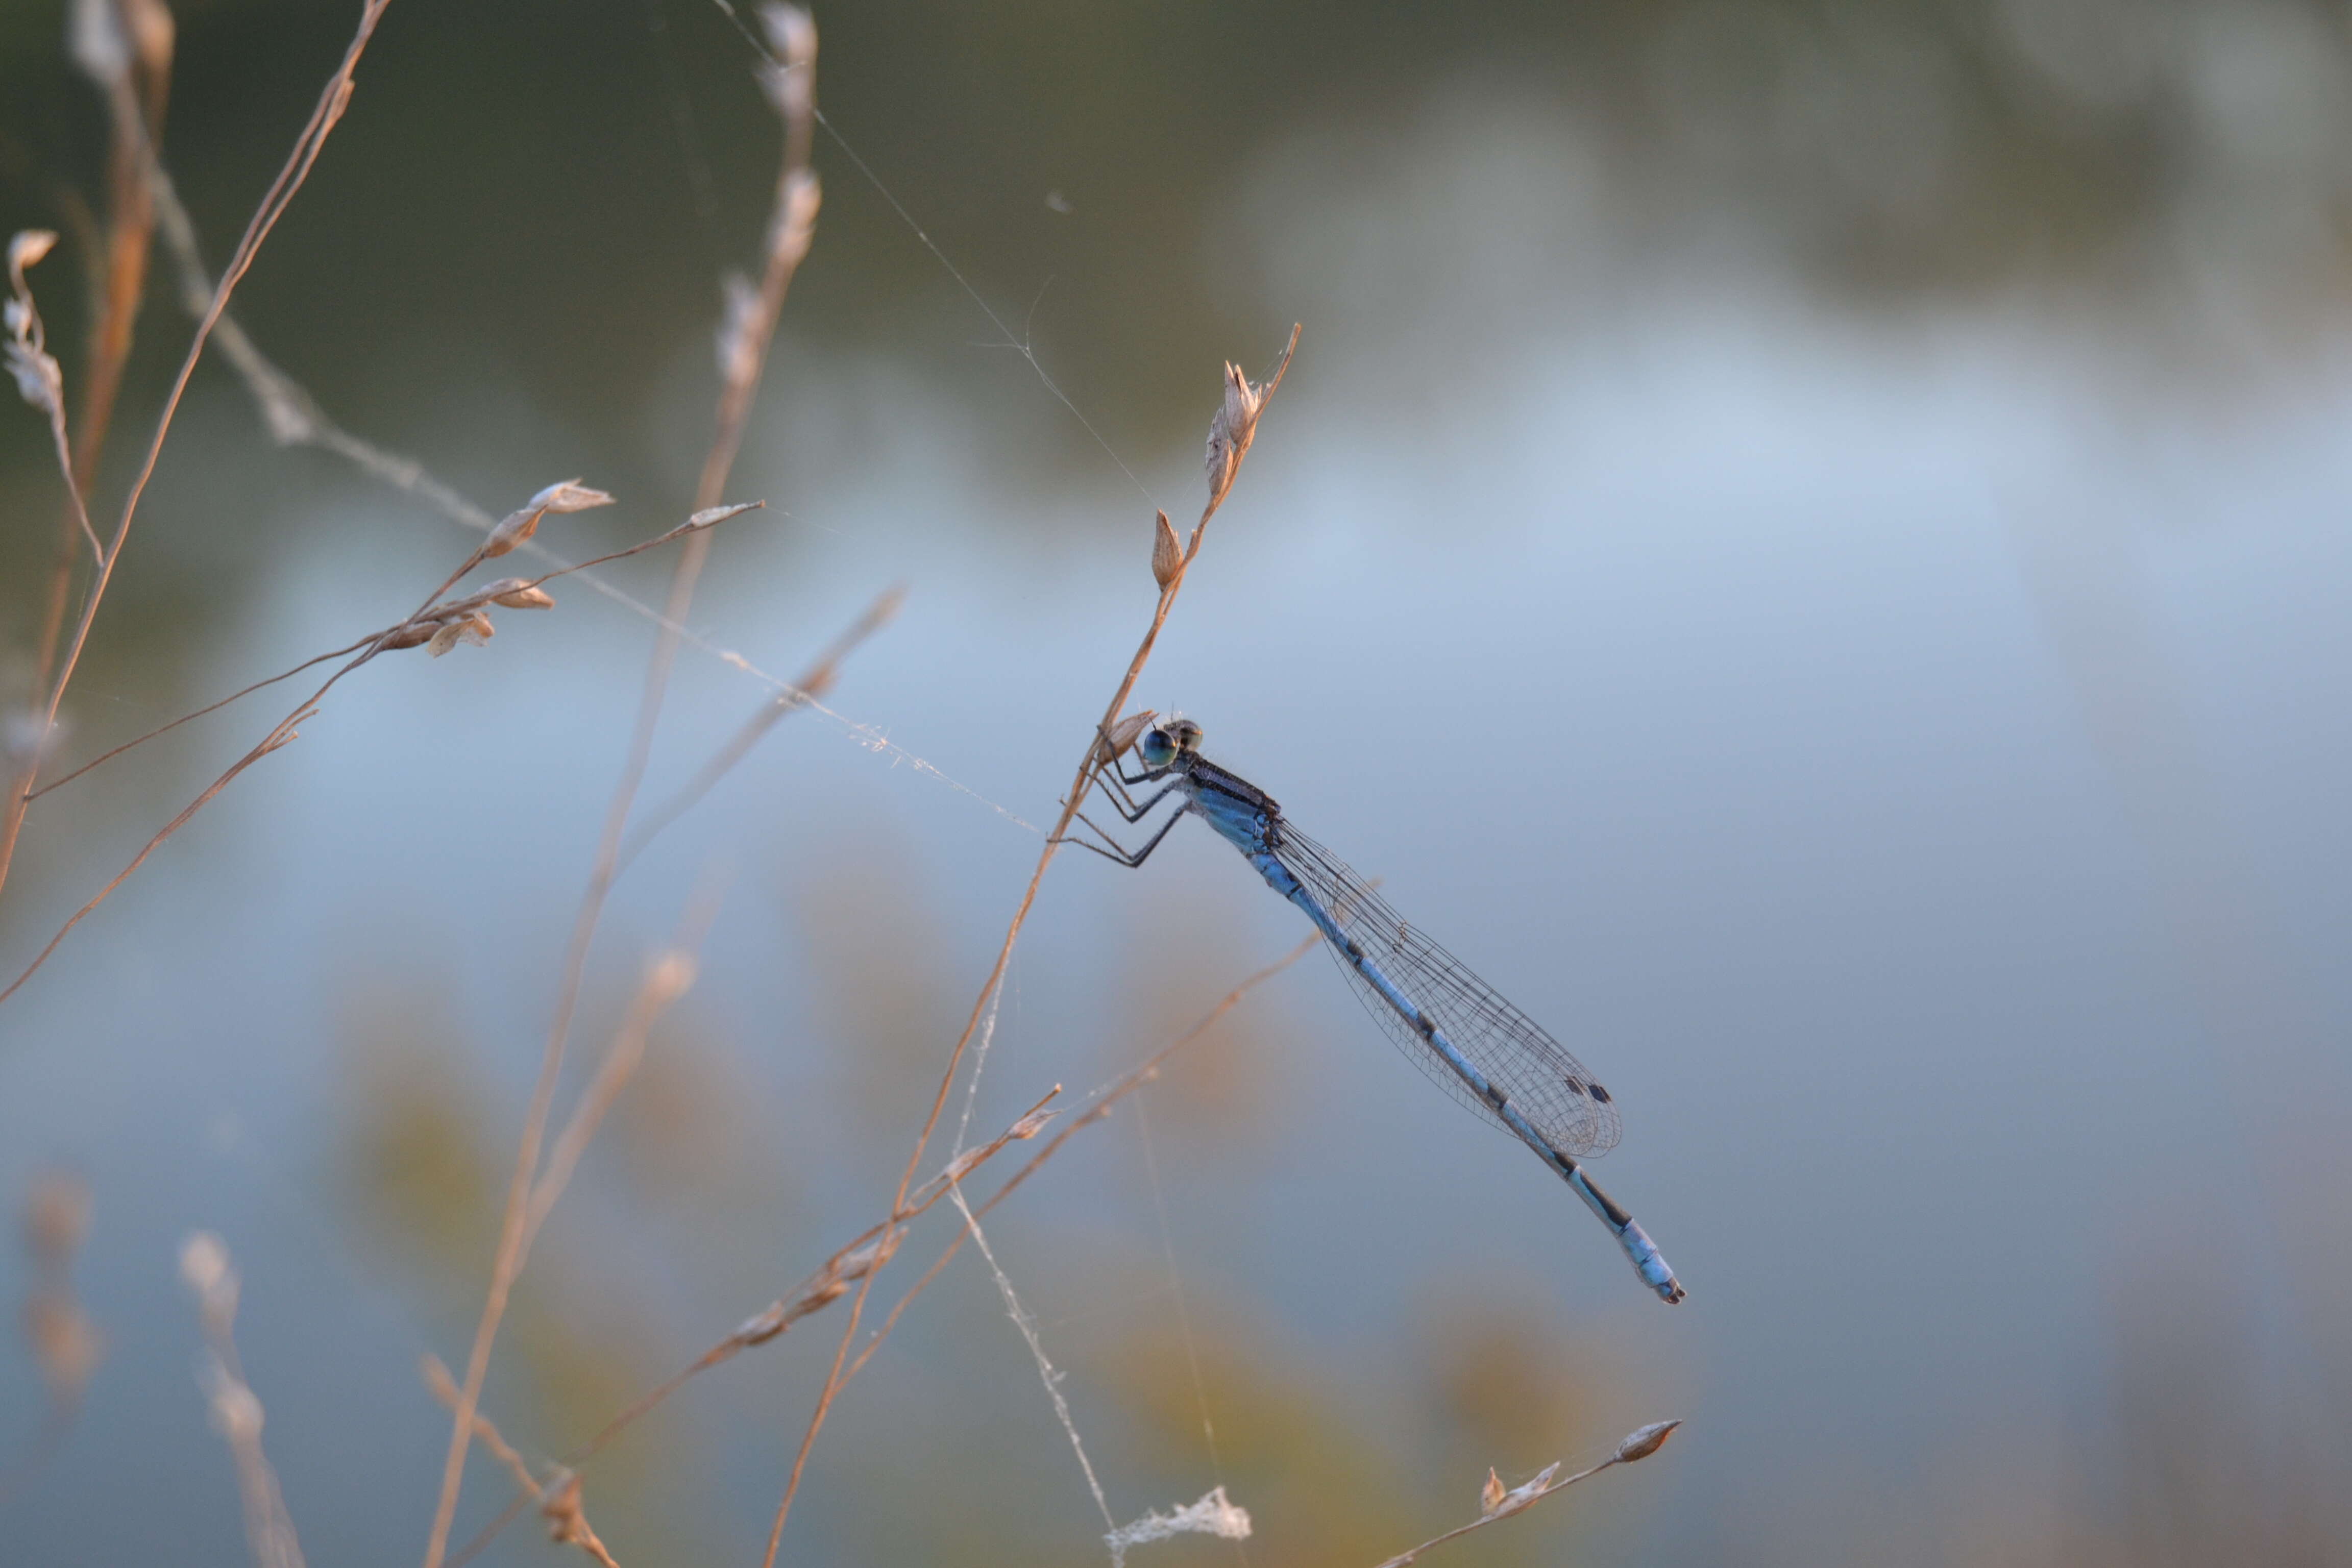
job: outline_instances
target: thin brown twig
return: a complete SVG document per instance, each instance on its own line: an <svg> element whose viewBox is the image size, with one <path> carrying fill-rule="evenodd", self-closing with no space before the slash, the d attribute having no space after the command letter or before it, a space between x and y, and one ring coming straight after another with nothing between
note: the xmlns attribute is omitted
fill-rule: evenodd
<svg viewBox="0 0 2352 1568"><path fill-rule="evenodd" d="M1544 1499L1616 1465L1633 1463L1654 1453L1682 1422L1672 1420L1646 1425L1625 1436L1609 1458L1581 1472L1559 1479L1557 1462L1518 1488L1506 1490L1491 1469L1478 1519L1441 1534L1381 1563L1378 1568L1408 1568L1425 1552L1525 1510Z"/></svg>
<svg viewBox="0 0 2352 1568"><path fill-rule="evenodd" d="M126 881L163 843L182 828L244 771L298 737L298 727L315 712L320 702L337 683L381 653L416 645L427 626L474 613L500 595L531 588L564 574L559 571L533 579L498 584L452 602L428 601L409 619L380 632L219 776L191 803L153 835L125 867L68 918L21 973L0 993L0 1005L15 994L60 946L69 932ZM718 522L756 507L756 502L735 507L710 509L655 538L608 554L584 565L619 558L670 542L684 534L698 539Z"/></svg>
<svg viewBox="0 0 2352 1568"><path fill-rule="evenodd" d="M855 1237L786 1294L748 1319L671 1377L642 1395L560 1462L569 1469L583 1466L696 1375L782 1335L792 1324L837 1300L852 1284L882 1266L897 1245L898 1226L930 1209L964 1179L1011 1143L1034 1138L1052 1117L1047 1106L1061 1091L1058 1084L994 1139L967 1150L917 1188L903 1209ZM519 1504L509 1506L449 1557L445 1568L463 1568L523 1510Z"/></svg>
<svg viewBox="0 0 2352 1568"><path fill-rule="evenodd" d="M887 1220L867 1228L838 1250L800 1285L614 1416L562 1461L573 1468L586 1464L637 1420L651 1413L696 1375L728 1361L753 1342L762 1342L791 1323L837 1299L845 1281L877 1265L871 1247L890 1226ZM1253 991L1303 959L1323 939L1311 933L1279 959L1240 981L1192 1026L1101 1091L1088 1108L1066 1123L975 1210L975 1218L989 1214L1048 1162L1077 1131L1106 1120L1115 1103L1153 1080L1171 1056L1203 1035ZM905 1310L942 1273L969 1236L969 1227L962 1227L922 1277L893 1306L884 1322L842 1374L844 1384L854 1378L889 1335ZM444 1568L461 1568L524 1509L520 1503L507 1510L451 1557ZM916 1189L902 1220L915 1217L944 1197L948 1185L944 1170ZM974 1167L1006 1146L1022 1122L962 1157ZM764 1337L747 1342L746 1331L757 1329Z"/></svg>
<svg viewBox="0 0 2352 1568"><path fill-rule="evenodd" d="M110 541L103 552L34 727L35 737L20 776L0 799L0 884L4 886L21 830L28 792L103 597L128 539L130 529L196 364L236 287L252 265L260 247L305 181L351 100L356 67L391 0L362 0L358 26L337 68L321 93L291 153L265 194L220 279L173 380ZM142 157L152 165L152 147L142 134Z"/></svg>
<svg viewBox="0 0 2352 1568"><path fill-rule="evenodd" d="M1169 562L1156 542L1153 563L1160 592L1152 620L1088 743L1054 829L1049 834L966 1023L950 1054L899 1183L894 1208L900 1203L943 1112L965 1053L1006 970L1014 943L1031 909L1046 869L1078 809L1097 766L1115 761L1107 742L1157 641L1191 564L1202 547L1207 524L1224 500L1254 437L1263 408L1286 375L1301 331L1296 324L1275 373L1264 386L1253 386L1236 367L1227 364L1223 403L1210 429L1208 500L1181 554ZM860 1283L830 1368L795 1455L772 1522L761 1568L773 1568L782 1532L814 1442L842 1386L844 1364L874 1280L871 1274ZM1158 520L1161 535L1170 532L1164 512Z"/></svg>
<svg viewBox="0 0 2352 1568"><path fill-rule="evenodd" d="M423 1567L441 1568L462 1482L470 1415L478 1402L500 1321L522 1261L530 1194L590 945L620 863L620 846L650 754L680 636L708 552L708 538L698 536L680 555L648 666L629 754L612 797L591 875L572 929L539 1075L519 1141L489 1283L467 1363ZM785 122L785 149L755 316L739 293L722 340L716 431L698 483L696 509L715 505L727 482L761 375L786 292L812 241L818 203L818 184L807 165L811 133L804 120L814 110L815 29L806 15L779 5L764 13L784 49L785 65L764 83Z"/></svg>
<svg viewBox="0 0 2352 1568"><path fill-rule="evenodd" d="M526 1255L540 1227L559 1199L598 1128L642 1063L654 1025L691 986L697 975L697 952L716 915L718 900L713 889L700 894L691 902L669 947L649 963L602 1064L582 1094L572 1114L553 1142L545 1165L529 1201L523 1245Z"/></svg>

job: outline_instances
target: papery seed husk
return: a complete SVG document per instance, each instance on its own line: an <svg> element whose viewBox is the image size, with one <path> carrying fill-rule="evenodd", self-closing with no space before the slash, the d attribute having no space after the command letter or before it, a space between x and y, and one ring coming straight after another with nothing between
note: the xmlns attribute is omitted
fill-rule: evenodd
<svg viewBox="0 0 2352 1568"><path fill-rule="evenodd" d="M1165 589L1173 582L1182 563L1181 546L1166 513L1158 511L1151 561L1152 573L1159 587Z"/></svg>
<svg viewBox="0 0 2352 1568"><path fill-rule="evenodd" d="M526 584L502 593L493 594L490 598L491 603L506 607L520 609L544 609L553 607L556 602L551 595L537 585Z"/></svg>
<svg viewBox="0 0 2352 1568"><path fill-rule="evenodd" d="M7 265L12 274L21 275L24 269L37 263L47 255L58 237L54 230L28 229L17 232L12 238L7 248Z"/></svg>
<svg viewBox="0 0 2352 1568"><path fill-rule="evenodd" d="M380 647L385 651L404 649L419 646L434 637L439 628L437 623L427 621L417 621L406 625L391 634L381 643Z"/></svg>
<svg viewBox="0 0 2352 1568"><path fill-rule="evenodd" d="M549 486L532 498L526 507L544 511L568 513L614 504L614 498L609 494L583 485L575 479Z"/></svg>
<svg viewBox="0 0 2352 1568"><path fill-rule="evenodd" d="M1657 1451L1666 1439L1682 1423L1677 1419L1646 1425L1629 1435L1621 1442L1614 1457L1620 1462L1630 1463L1648 1457Z"/></svg>

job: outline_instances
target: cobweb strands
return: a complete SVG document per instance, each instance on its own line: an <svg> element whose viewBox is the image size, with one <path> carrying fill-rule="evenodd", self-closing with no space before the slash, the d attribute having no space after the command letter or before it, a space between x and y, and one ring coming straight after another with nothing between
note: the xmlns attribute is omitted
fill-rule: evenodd
<svg viewBox="0 0 2352 1568"><path fill-rule="evenodd" d="M1126 1554L1133 1547L1193 1532L1232 1541L1248 1540L1253 1531L1249 1511L1228 1500L1223 1487L1219 1485L1194 1503L1180 1506L1165 1515L1154 1510L1130 1523L1114 1529L1105 1536L1114 1568L1125 1568Z"/></svg>

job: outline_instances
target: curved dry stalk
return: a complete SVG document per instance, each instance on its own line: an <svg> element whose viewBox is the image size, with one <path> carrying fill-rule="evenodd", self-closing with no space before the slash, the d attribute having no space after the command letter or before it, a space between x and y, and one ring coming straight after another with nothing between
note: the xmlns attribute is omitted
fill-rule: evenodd
<svg viewBox="0 0 2352 1568"><path fill-rule="evenodd" d="M1048 1104L1062 1092L1058 1084L993 1140L965 1151L919 1187L903 1208L854 1237L788 1293L751 1317L680 1371L643 1395L560 1462L567 1471L583 1465L696 1375L749 1349L775 1340L793 1323L834 1302L887 1259L904 1224L928 1211L1008 1144L1034 1138L1053 1116ZM445 1568L461 1568L521 1512L521 1506L510 1506L450 1557Z"/></svg>
<svg viewBox="0 0 2352 1568"><path fill-rule="evenodd" d="M220 279L173 380L112 534L103 552L37 719L35 742L21 773L0 801L0 887L5 885L46 738L54 731L57 716L127 540L131 524L196 364L236 287L251 266L260 247L309 175L325 142L350 102L356 67L391 0L362 0L359 23L337 68L321 93L291 153L265 194Z"/></svg>
<svg viewBox="0 0 2352 1568"><path fill-rule="evenodd" d="M966 1052L1004 975L1014 943L1031 909L1046 869L1082 803L1097 768L1115 761L1106 740L1119 719L1163 627L1190 566L1202 545L1206 525L1223 504L1252 442L1264 407L1286 374L1302 330L1295 324L1276 372L1263 386L1253 386L1236 367L1227 364L1223 399L1211 427L1208 455L1208 499L1185 550L1171 566L1157 542L1170 529L1163 512L1159 518L1152 563L1160 591L1150 624L1094 731L1054 828L1045 844L961 1033L951 1050L934 1098L903 1171L893 1207L901 1203L945 1108ZM859 1285L824 1383L791 1467L772 1525L761 1568L773 1568L782 1532L814 1441L842 1385L844 1365L872 1286L871 1275Z"/></svg>

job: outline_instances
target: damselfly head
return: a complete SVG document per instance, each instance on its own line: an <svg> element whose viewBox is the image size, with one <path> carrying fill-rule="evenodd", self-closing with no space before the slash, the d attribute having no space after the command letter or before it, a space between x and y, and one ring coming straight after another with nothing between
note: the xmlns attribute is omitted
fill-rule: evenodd
<svg viewBox="0 0 2352 1568"><path fill-rule="evenodd" d="M1168 767L1182 754L1197 754L1202 734L1202 726L1191 719L1174 718L1150 728L1137 742L1138 754L1148 767L1155 770Z"/></svg>

